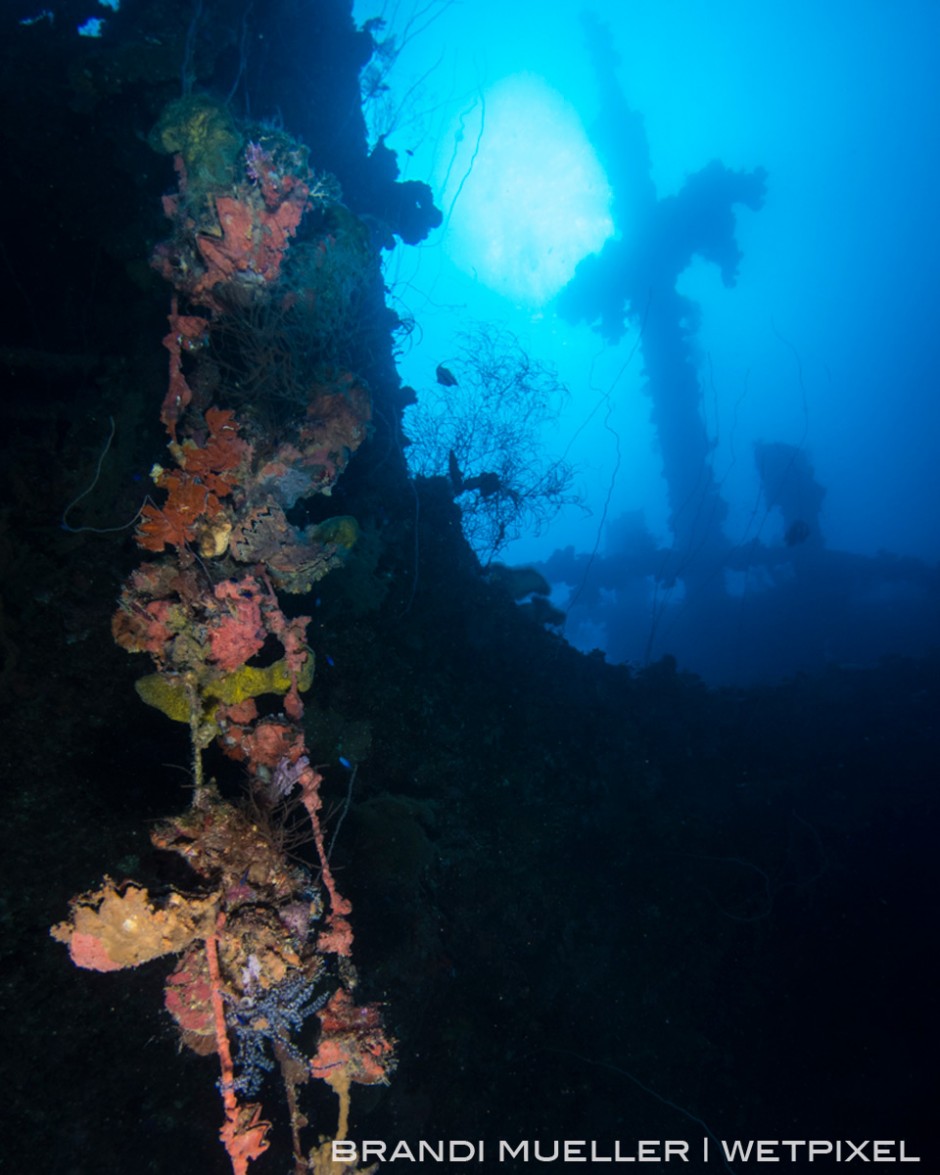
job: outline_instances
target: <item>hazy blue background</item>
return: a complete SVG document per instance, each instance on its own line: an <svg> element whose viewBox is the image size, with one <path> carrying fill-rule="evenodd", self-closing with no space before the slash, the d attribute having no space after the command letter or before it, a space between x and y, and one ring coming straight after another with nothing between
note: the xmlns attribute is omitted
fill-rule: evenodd
<svg viewBox="0 0 940 1175"><path fill-rule="evenodd" d="M640 508L658 541L669 544L666 502L633 329L616 348L585 327L573 328L556 316L550 300L580 257L598 247L609 229L605 179L588 140L599 103L579 15L587 7L611 28L621 60L619 83L632 109L643 114L658 197L678 192L686 176L716 158L732 169L767 168L769 193L763 210L737 209L737 237L744 255L736 288L723 288L716 267L694 262L678 287L701 304L700 374L716 477L731 508L726 528L731 541L780 542L782 526L761 500L750 447L757 438L804 447L826 492L821 526L828 547L869 555L884 550L936 562L939 556L940 341L936 293L940 261L940 80L940 6L935 0L767 3L726 0L611 0L601 3L471 0L388 3L358 0L356 18L384 17L400 51L386 79L390 89L369 106L374 129L398 152L404 177L431 182L445 223L418 247L398 247L387 263L395 306L418 323L401 359L402 377L426 396L437 395L434 367L454 356L454 335L471 320L508 325L536 357L556 364L572 395L548 442L575 464L589 514L569 509L540 539L518 542L504 554L509 563L544 557L556 547L594 548L614 470L615 440L601 425L608 394L622 452L607 519Z"/></svg>

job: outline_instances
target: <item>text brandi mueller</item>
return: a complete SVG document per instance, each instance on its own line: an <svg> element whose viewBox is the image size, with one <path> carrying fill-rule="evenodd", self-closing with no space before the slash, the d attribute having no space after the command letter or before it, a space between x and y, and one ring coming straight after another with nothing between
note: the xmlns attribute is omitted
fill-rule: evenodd
<svg viewBox="0 0 940 1175"><path fill-rule="evenodd" d="M824 1163L920 1163L920 1157L910 1153L904 1140L727 1140L704 1137L699 1140L638 1140L629 1144L624 1142L604 1143L593 1140L500 1140L493 1142L458 1140L415 1141L337 1140L332 1141L333 1162L434 1162L446 1164L483 1162L494 1158L501 1163L688 1163L694 1159L706 1162Z"/></svg>

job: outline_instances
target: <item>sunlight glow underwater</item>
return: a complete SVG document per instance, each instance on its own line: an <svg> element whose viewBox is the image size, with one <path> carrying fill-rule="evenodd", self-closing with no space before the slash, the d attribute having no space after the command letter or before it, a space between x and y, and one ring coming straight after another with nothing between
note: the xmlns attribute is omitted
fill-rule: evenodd
<svg viewBox="0 0 940 1175"><path fill-rule="evenodd" d="M436 186L448 215L443 246L457 266L494 291L533 309L544 305L570 280L580 259L597 250L614 231L609 209L612 192L575 109L540 77L522 73L503 80L486 92L484 101L464 127L462 119L453 127L454 152Z"/></svg>

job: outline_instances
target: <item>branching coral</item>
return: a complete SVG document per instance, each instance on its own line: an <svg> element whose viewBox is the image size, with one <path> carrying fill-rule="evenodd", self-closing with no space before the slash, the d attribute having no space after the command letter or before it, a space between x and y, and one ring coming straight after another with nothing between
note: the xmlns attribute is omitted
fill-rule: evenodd
<svg viewBox="0 0 940 1175"><path fill-rule="evenodd" d="M479 326L459 338L459 358L452 364L458 376L446 369L447 394L417 406L408 416L406 426L412 445L408 458L419 475L447 477L462 512L465 534L487 564L511 541L526 533L538 534L563 506L577 501L572 491L573 471L567 461L548 459L541 444L544 431L560 410L566 391L551 368L530 358L510 332Z"/></svg>

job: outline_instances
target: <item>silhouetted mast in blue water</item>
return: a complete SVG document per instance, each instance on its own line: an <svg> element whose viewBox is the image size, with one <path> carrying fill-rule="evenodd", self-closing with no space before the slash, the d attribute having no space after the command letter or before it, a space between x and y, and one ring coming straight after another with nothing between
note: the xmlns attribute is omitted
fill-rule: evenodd
<svg viewBox="0 0 940 1175"><path fill-rule="evenodd" d="M724 593L723 570L730 545L722 526L728 511L711 468L711 445L700 410L701 394L698 375L690 343L699 323L699 306L676 290L678 280L696 255L719 266L723 283L733 287L742 255L735 239L735 204L758 210L764 201L766 171L733 171L716 159L689 177L678 195L658 199L650 172L650 151L641 115L631 110L615 77L619 61L607 29L591 16L584 17L588 43L597 77L602 109L592 135L613 191L612 214L619 236L606 242L599 254L585 258L559 299L559 311L572 322L587 321L613 343L623 336L628 320L640 328L647 391L652 401L651 419L658 436L668 490L673 547L659 578L666 583L681 577L688 596L700 598Z"/></svg>

